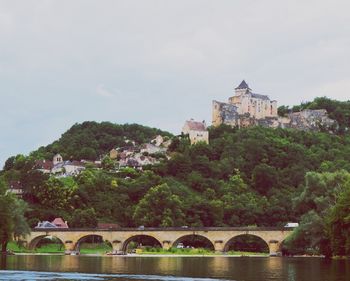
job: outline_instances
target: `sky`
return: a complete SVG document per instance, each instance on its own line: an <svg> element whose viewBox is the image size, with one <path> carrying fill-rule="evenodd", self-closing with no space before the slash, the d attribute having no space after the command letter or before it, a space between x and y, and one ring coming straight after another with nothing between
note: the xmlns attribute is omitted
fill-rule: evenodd
<svg viewBox="0 0 350 281"><path fill-rule="evenodd" d="M138 1L98 0L0 0L0 169L8 157L21 153L26 155L40 146L50 144L74 124L86 121L108 121L119 124L136 123L179 133L185 120L192 118L211 124L211 100L226 101L238 84L245 79L254 92L267 95L278 101L278 105L295 105L321 95L340 100L350 100L350 1L346 0L182 0L142 0Z"/></svg>

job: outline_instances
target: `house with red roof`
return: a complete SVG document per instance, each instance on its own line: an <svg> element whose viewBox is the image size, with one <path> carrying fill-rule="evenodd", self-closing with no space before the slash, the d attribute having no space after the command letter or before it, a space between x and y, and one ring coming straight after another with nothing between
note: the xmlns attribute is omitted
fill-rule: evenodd
<svg viewBox="0 0 350 281"><path fill-rule="evenodd" d="M61 218L56 218L51 222L48 221L38 222L38 225L34 228L62 228L66 229L69 228L68 225L67 221L63 221L63 219Z"/></svg>

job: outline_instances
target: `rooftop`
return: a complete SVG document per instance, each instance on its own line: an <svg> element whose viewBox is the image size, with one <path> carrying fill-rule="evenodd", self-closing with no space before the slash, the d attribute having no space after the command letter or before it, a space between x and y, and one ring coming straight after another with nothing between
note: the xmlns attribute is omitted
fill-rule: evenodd
<svg viewBox="0 0 350 281"><path fill-rule="evenodd" d="M199 131L206 131L206 127L204 121L202 122L195 121L192 119L188 121L186 121L185 125L187 125L190 130Z"/></svg>
<svg viewBox="0 0 350 281"><path fill-rule="evenodd" d="M244 79L239 85L239 86L234 89L250 89L248 85L245 81Z"/></svg>

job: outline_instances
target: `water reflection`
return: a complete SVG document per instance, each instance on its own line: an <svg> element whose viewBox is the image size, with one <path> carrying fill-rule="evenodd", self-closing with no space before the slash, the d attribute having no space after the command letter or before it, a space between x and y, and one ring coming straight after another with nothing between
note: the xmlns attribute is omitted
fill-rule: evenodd
<svg viewBox="0 0 350 281"><path fill-rule="evenodd" d="M65 256L43 255L16 255L16 256L1 257L1 269L14 270L17 274L18 270L37 271L48 271L55 272L56 276L59 272L77 272L93 274L94 278L102 278L97 274L113 274L108 277L103 277L103 280L144 280L170 280L170 276L183 278L178 280L184 280L184 276L190 278L189 280L195 280L195 278L212 278L218 280L256 281L267 280L310 281L331 280L343 281L350 280L350 260L337 260L329 261L317 258L294 258L262 257L227 257L223 256L213 257L147 257L113 256ZM0 276L0 280L16 280L14 279L1 279L5 275L1 272ZM159 279L149 279L150 276L155 276ZM62 280L63 277L58 277L53 280ZM119 274L117 278L115 274Z"/></svg>

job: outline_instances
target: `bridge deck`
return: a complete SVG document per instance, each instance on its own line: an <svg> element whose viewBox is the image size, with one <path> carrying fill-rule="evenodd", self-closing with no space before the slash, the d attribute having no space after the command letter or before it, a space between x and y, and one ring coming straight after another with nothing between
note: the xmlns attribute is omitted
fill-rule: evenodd
<svg viewBox="0 0 350 281"><path fill-rule="evenodd" d="M126 228L122 227L120 228L67 228L69 229L63 228L35 228L30 231L35 232L41 232L45 231L56 232L54 231L61 232L92 232L97 231L101 232L108 231L128 232L132 231L139 232L150 231L154 232L173 231L186 231L184 232L193 231L193 232L200 231L290 231L294 228L286 227L166 227L162 228L150 227Z"/></svg>

